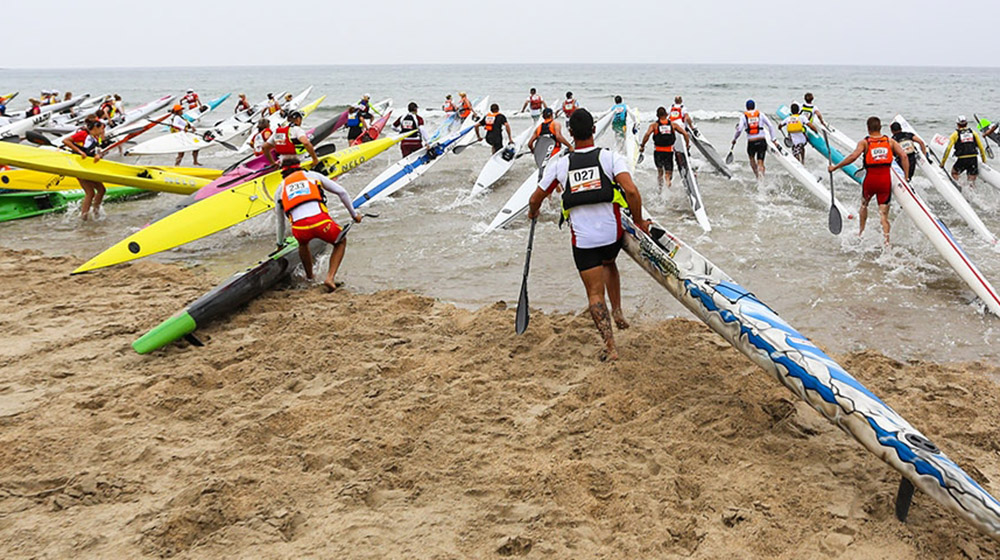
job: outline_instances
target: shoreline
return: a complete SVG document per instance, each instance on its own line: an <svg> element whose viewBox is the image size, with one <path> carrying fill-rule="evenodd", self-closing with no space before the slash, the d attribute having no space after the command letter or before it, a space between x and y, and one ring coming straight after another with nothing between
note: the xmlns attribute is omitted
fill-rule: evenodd
<svg viewBox="0 0 1000 560"><path fill-rule="evenodd" d="M1 249L0 276L5 313L0 324L8 336L0 355L0 545L10 556L166 557L301 556L358 557L660 557L835 558L996 557L1000 546L918 492L907 525L896 521L891 511L898 475L805 405L707 328L694 320L638 321L618 336L620 362L599 363L600 340L588 316L535 311L525 336L513 333L514 306L502 302L470 310L402 290L325 294L318 288L273 290L230 318L198 330L204 349L182 344L139 357L129 346L134 339L214 285L209 273L147 261L71 278L64 272L77 258ZM989 491L1000 479L997 366L893 360L872 350L833 356L863 383L936 442Z"/></svg>

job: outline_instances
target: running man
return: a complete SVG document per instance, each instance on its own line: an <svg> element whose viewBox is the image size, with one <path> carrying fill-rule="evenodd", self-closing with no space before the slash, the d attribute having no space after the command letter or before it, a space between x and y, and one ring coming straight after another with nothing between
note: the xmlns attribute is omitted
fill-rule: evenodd
<svg viewBox="0 0 1000 560"><path fill-rule="evenodd" d="M475 131L478 141L482 139L479 129L481 125L486 131L485 137L487 142L491 147L494 154L504 148L502 131L505 127L507 133L508 141L513 144L511 129L506 116L499 112L499 104L493 103L490 108L490 112L475 125Z"/></svg>
<svg viewBox="0 0 1000 560"><path fill-rule="evenodd" d="M863 155L863 160L866 173L862 188L862 200L859 212L859 238L863 234L868 216L868 206L873 196L877 199L884 238L884 245L889 246L890 239L889 204L892 192L892 173L891 168L895 154L899 160L905 176L909 174L909 159L900 144L881 133L881 120L873 115L867 121L868 136L858 142L856 149L838 164L828 166L830 173L852 163Z"/></svg>
<svg viewBox="0 0 1000 560"><path fill-rule="evenodd" d="M690 137L681 123L682 119L672 119L666 109L661 106L656 110L657 120L650 124L640 144L640 153L643 153L648 140L652 135L654 147L654 161L657 171L657 182L661 188L665 184L669 188L671 184L674 165L674 146L678 133L684 137L685 144L690 148Z"/></svg>
<svg viewBox="0 0 1000 560"><path fill-rule="evenodd" d="M172 115L169 121L170 132L175 133L187 131L192 133L196 132L195 127L183 117L183 106L179 104L175 104L172 108L171 113ZM194 166L198 166L202 165L198 161L199 150L191 151ZM184 152L179 152L176 157L175 162L175 166L179 166L184 156Z"/></svg>
<svg viewBox="0 0 1000 560"><path fill-rule="evenodd" d="M276 189L275 204L277 244L284 247L286 216L292 225L292 233L298 244L298 250L307 278L313 280L313 261L309 243L312 239L321 239L333 246L326 278L323 283L329 293L337 290L335 276L343 259L346 247L346 235L349 227L342 228L331 218L325 205L325 191L336 195L350 214L355 223L362 222L362 216L354 210L346 190L334 181L318 172L303 170L297 157L289 156L282 161L282 175L284 179L280 188Z"/></svg>
<svg viewBox="0 0 1000 560"><path fill-rule="evenodd" d="M613 114L612 127L616 135L620 137L624 137L625 132L624 132L627 121L628 108L626 104L623 103L623 99L619 94L614 97L615 104L611 110Z"/></svg>
<svg viewBox="0 0 1000 560"><path fill-rule="evenodd" d="M559 152L562 144L572 151L573 146L570 142L566 140L562 133L561 126L554 118L552 109L547 107L541 112L541 121L536 127L527 145L529 151L533 152L536 141L543 136L552 137L556 142L555 146L551 152L553 155Z"/></svg>
<svg viewBox="0 0 1000 560"><path fill-rule="evenodd" d="M912 132L904 132L900 124L894 121L890 126L892 137L903 149L907 156L909 163L908 172L906 178L908 182L911 180L917 165L917 152L915 144L920 145L920 153L926 157L927 149L925 142L919 136ZM897 157L897 159L902 167L902 162Z"/></svg>
<svg viewBox="0 0 1000 560"><path fill-rule="evenodd" d="M778 135L772 122L762 113L756 109L754 100L748 99L745 105L747 109L740 117L732 144L734 148L740 135L745 131L747 135L747 151L750 161L750 165L756 178L763 178L766 170L764 162L767 151L767 137L764 128L766 127L772 140Z"/></svg>
<svg viewBox="0 0 1000 560"><path fill-rule="evenodd" d="M104 138L105 124L99 120L89 121L87 126L63 140L63 145L84 158L93 157L95 162L100 161L102 154L100 150L100 145ZM99 217L101 206L106 190L104 185L100 182L82 179L78 179L79 184L86 194L81 204L81 220L89 220L91 209L95 218Z"/></svg>
<svg viewBox="0 0 1000 560"><path fill-rule="evenodd" d="M954 146L956 161L951 170L951 175L956 181L963 172L967 174L971 186L975 187L975 182L978 175L978 161L977 157L981 157L984 164L987 160L987 155L981 137L975 131L968 127L967 117L960 115L956 120L956 131L951 134L948 145L941 160L940 166L943 170Z"/></svg>
<svg viewBox="0 0 1000 560"><path fill-rule="evenodd" d="M574 111L578 109L579 107L578 101L574 97L572 91L567 91L565 100L562 105L563 113L566 119L567 123L571 117Z"/></svg>
<svg viewBox="0 0 1000 560"><path fill-rule="evenodd" d="M803 113L808 119L809 126L815 132L819 132L813 121L814 117L818 119L822 126L827 127L829 126L825 122L821 113L813 104L814 98L813 94L809 92L804 94L804 102L801 108Z"/></svg>
<svg viewBox="0 0 1000 560"><path fill-rule="evenodd" d="M404 158L423 147L424 143L423 132L424 119L418 115L418 105L411 101L408 105L408 113L396 119L392 126L396 130L402 133L406 133L415 130L419 132L403 139L400 143L401 153Z"/></svg>
<svg viewBox="0 0 1000 560"><path fill-rule="evenodd" d="M790 107L790 114L777 127L780 129L784 128L787 132L792 145L792 155L801 163L805 164L805 147L807 142L807 138L805 130L810 124L807 117L801 114L800 106L794 102Z"/></svg>
<svg viewBox="0 0 1000 560"><path fill-rule="evenodd" d="M295 110L288 114L288 124L278 127L272 137L264 143L264 152L270 163L275 164L274 152L281 156L283 160L288 159L298 160L298 155L304 151L308 152L312 160L313 167L318 166L320 162L313 145L307 134L301 127L303 116L300 111Z"/></svg>
<svg viewBox="0 0 1000 560"><path fill-rule="evenodd" d="M674 98L674 103L670 108L668 112L668 120L672 122L679 122L681 126L685 128L690 127L691 131L697 134L697 130L694 126L692 118L684 106L682 97L678 95ZM673 150L674 156L680 169L685 168L687 164L686 159L686 155L679 150ZM685 144L687 148L686 152L690 152L690 139L685 133ZM670 181L668 176L668 187ZM674 146L676 147L676 138Z"/></svg>
<svg viewBox="0 0 1000 560"><path fill-rule="evenodd" d="M541 113L543 109L547 108L547 105L544 101L541 96L537 94L536 88L530 88L528 97L525 101L520 112L524 112L526 109L530 109L530 114L533 119L537 119Z"/></svg>
<svg viewBox="0 0 1000 560"><path fill-rule="evenodd" d="M546 165L542 180L530 198L528 217L534 219L539 216L541 203L559 186L562 190L562 209L570 224L574 260L587 293L590 314L605 345L602 359L617 360L618 356L611 324L612 317L618 330L629 328L621 308L620 276L615 260L622 247L624 233L621 218L622 208L629 208L635 226L648 233L648 222L643 219L641 196L631 177L628 164L622 155L607 149L599 149L594 146L594 119L587 109L578 109L570 119L569 128L575 143L575 151ZM605 293L612 306L610 316L606 304Z"/></svg>

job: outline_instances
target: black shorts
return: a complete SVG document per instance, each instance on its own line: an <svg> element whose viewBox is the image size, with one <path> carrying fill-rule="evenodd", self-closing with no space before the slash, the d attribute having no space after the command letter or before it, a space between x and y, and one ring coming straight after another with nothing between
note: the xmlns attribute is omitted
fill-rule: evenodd
<svg viewBox="0 0 1000 560"><path fill-rule="evenodd" d="M584 271L611 262L615 261L622 247L623 237L619 237L619 239L611 244L599 247L584 249L573 246L573 256L578 271Z"/></svg>
<svg viewBox="0 0 1000 560"><path fill-rule="evenodd" d="M765 139L758 139L747 142L747 153L750 158L760 161L764 161L767 150L767 144Z"/></svg>
<svg viewBox="0 0 1000 560"><path fill-rule="evenodd" d="M493 148L494 152L500 150L504 147L502 134L495 137L491 137L488 133L485 137L485 141Z"/></svg>
<svg viewBox="0 0 1000 560"><path fill-rule="evenodd" d="M952 168L952 173L956 174L966 173L971 176L978 176L978 157L965 157L957 159Z"/></svg>
<svg viewBox="0 0 1000 560"><path fill-rule="evenodd" d="M917 155L915 152L907 154L908 162L909 165L908 172L906 179L908 182L911 181L916 169L917 165ZM899 159L897 156L897 162Z"/></svg>
<svg viewBox="0 0 1000 560"><path fill-rule="evenodd" d="M348 133L348 141L352 141L361 135L364 129L360 126L355 127L350 127Z"/></svg>
<svg viewBox="0 0 1000 560"><path fill-rule="evenodd" d="M674 163L673 152L668 152L654 151L654 163L657 169L663 169L661 170L672 172L674 168Z"/></svg>

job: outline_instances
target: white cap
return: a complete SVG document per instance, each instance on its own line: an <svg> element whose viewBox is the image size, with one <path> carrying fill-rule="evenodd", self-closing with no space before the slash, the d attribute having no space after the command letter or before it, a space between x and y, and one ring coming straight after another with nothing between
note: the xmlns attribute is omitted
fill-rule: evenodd
<svg viewBox="0 0 1000 560"><path fill-rule="evenodd" d="M194 91L193 89L189 88L187 89L187 93L193 93Z"/></svg>
<svg viewBox="0 0 1000 560"><path fill-rule="evenodd" d="M959 115L956 120L956 124L967 123L967 119L965 115Z"/></svg>

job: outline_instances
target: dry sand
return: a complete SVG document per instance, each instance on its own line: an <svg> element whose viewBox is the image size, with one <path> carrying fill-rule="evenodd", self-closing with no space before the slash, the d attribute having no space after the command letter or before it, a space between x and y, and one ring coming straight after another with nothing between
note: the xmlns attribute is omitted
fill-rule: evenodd
<svg viewBox="0 0 1000 560"><path fill-rule="evenodd" d="M997 559L1000 546L918 493L907 525L891 515L898 476L696 321L680 320L641 324L618 336L623 359L615 365L598 362L598 335L587 317L534 313L527 335L513 335L513 309L501 303L472 312L404 291L323 294L318 288L275 290L229 320L200 330L206 348L175 345L148 356L134 354L129 343L217 282L201 272L145 262L75 278L67 275L80 261L0 249L0 557L9 558L740 558ZM1000 410L995 365L900 363L872 351L837 356L852 373L927 434L988 489L1000 494Z"/></svg>

